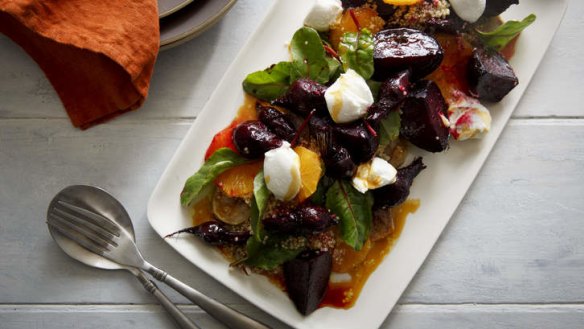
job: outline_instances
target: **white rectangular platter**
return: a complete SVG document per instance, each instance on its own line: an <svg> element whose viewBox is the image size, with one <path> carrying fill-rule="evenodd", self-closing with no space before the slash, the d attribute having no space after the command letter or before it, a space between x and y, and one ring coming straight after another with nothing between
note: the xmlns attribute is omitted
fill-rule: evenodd
<svg viewBox="0 0 584 329"><path fill-rule="evenodd" d="M400 238L393 249L369 279L354 307L348 310L323 308L306 317L300 315L286 295L262 276L245 274L230 268L219 252L190 236L164 240L195 265L226 286L278 319L296 328L377 328L385 319L422 264L477 175L528 85L557 29L567 6L567 0L530 0L513 7L504 14L505 19L521 19L531 13L537 14L537 21L523 33L518 42L516 53L511 62L521 83L501 103L489 106L493 119L492 130L484 139L459 143L453 141L449 150L439 154L423 154L427 167L415 181L410 197L421 199L421 207L415 214L410 215ZM202 163L205 151L215 133L229 124L243 101L241 83L247 74L282 60L288 60L287 44L296 30L300 27L314 0L280 0L274 2L265 19L237 56L182 142L156 186L148 205L148 218L153 228L161 236L192 225L188 212L180 206L179 195L186 179L195 172Z"/></svg>

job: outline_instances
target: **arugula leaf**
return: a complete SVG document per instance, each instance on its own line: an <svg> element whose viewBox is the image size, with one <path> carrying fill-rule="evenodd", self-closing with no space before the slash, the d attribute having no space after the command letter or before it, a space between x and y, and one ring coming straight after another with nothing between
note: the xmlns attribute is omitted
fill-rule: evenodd
<svg viewBox="0 0 584 329"><path fill-rule="evenodd" d="M344 70L352 69L354 70L365 79L370 79L374 72L374 63L373 59L374 45L373 36L370 31L366 29L363 29L358 32L347 32L342 37L339 44L339 52L343 65Z"/></svg>
<svg viewBox="0 0 584 329"><path fill-rule="evenodd" d="M254 177L254 197L251 203L251 227L253 236L258 242L262 242L263 238L263 228L261 220L266 209L270 193L266 185L264 177L263 171L261 171Z"/></svg>
<svg viewBox="0 0 584 329"><path fill-rule="evenodd" d="M380 138L380 147L386 146L391 142L395 140L399 137L399 134L401 123L400 115L398 111L392 111L381 121Z"/></svg>
<svg viewBox="0 0 584 329"><path fill-rule="evenodd" d="M340 220L341 235L345 243L351 246L356 250L360 250L365 242L368 238L372 223L372 214L373 198L370 192L363 194L354 189L348 181L337 180L328 190L326 196L326 207L338 216Z"/></svg>
<svg viewBox="0 0 584 329"><path fill-rule="evenodd" d="M287 90L291 81L290 78L292 63L282 61L262 71L257 71L248 75L242 83L244 91L262 100L272 100L283 95Z"/></svg>
<svg viewBox="0 0 584 329"><path fill-rule="evenodd" d="M525 18L521 21L508 21L494 30L489 32L484 32L477 30L480 38L484 44L497 50L501 50L513 39L526 28L530 25L536 20L536 16L533 14L531 14Z"/></svg>
<svg viewBox="0 0 584 329"><path fill-rule="evenodd" d="M248 161L229 148L220 148L212 154L196 173L187 179L180 196L181 203L183 206L187 206L200 197L217 176L228 169L246 162Z"/></svg>
<svg viewBox="0 0 584 329"><path fill-rule="evenodd" d="M328 82L330 70L323 45L320 37L317 31L312 28L304 27L296 31L290 43L290 50L292 59L291 82L301 77L307 77L315 81L323 84Z"/></svg>
<svg viewBox="0 0 584 329"><path fill-rule="evenodd" d="M287 249L281 246L281 239L275 238L270 238L265 244L255 239L249 239L247 242L247 259L244 261L247 265L260 268L266 270L271 270L284 263L295 258L303 249Z"/></svg>

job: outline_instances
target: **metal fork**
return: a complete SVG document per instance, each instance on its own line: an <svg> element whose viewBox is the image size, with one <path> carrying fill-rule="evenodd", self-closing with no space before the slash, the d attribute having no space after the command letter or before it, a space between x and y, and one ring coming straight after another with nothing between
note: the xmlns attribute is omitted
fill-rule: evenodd
<svg viewBox="0 0 584 329"><path fill-rule="evenodd" d="M207 312L219 321L231 328L242 328L265 329L270 328L265 325L206 296L165 272L149 263L144 259L128 232L108 218L91 210L83 208L63 200L57 200L49 210L47 218L48 225L66 234L74 241L85 248L95 253L120 264L145 270L158 280L167 284Z"/></svg>

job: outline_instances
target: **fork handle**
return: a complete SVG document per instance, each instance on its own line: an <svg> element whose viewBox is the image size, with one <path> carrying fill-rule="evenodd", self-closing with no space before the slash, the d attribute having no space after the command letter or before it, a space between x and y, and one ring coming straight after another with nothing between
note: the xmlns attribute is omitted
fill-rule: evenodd
<svg viewBox="0 0 584 329"><path fill-rule="evenodd" d="M190 319L157 287L155 283L148 279L142 271L138 271L135 275L142 284L145 289L157 298L160 303L166 310L174 319L181 329L201 329Z"/></svg>
<svg viewBox="0 0 584 329"><path fill-rule="evenodd" d="M165 272L147 263L145 270L155 278L171 287L204 310L216 319L224 324L228 327L234 329L269 329L269 327L233 309L228 307L201 293Z"/></svg>

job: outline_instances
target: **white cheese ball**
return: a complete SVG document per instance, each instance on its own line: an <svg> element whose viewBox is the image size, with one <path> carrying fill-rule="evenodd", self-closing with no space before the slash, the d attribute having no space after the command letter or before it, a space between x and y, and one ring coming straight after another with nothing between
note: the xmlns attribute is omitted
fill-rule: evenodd
<svg viewBox="0 0 584 329"><path fill-rule="evenodd" d="M266 152L263 167L265 180L268 190L270 190L278 200L288 201L294 198L299 192L301 185L300 158L288 142L284 142L281 147Z"/></svg>
<svg viewBox="0 0 584 329"><path fill-rule="evenodd" d="M331 24L335 23L343 11L342 4L340 0L316 0L311 10L305 19L304 25L311 27L318 31L325 32L329 30Z"/></svg>
<svg viewBox="0 0 584 329"><path fill-rule="evenodd" d="M462 19L468 22L473 23L477 21L483 14L485 10L486 4L486 0L450 0L450 4L457 15Z"/></svg>
<svg viewBox="0 0 584 329"><path fill-rule="evenodd" d="M470 139L480 139L487 133L490 131L492 121L489 110L473 98L467 97L454 103L448 108L450 129L451 135L457 140L462 141Z"/></svg>
<svg viewBox="0 0 584 329"><path fill-rule="evenodd" d="M373 104L374 100L372 93L364 78L350 68L346 73L340 75L340 77L329 87L325 93L325 98L328 110L333 120L337 123L346 123L354 121L365 116L369 107Z"/></svg>
<svg viewBox="0 0 584 329"><path fill-rule="evenodd" d="M359 165L355 175L352 180L353 187L363 194L369 190L370 190L379 188L396 182L397 170L389 163L383 159L376 157L369 162Z"/></svg>

